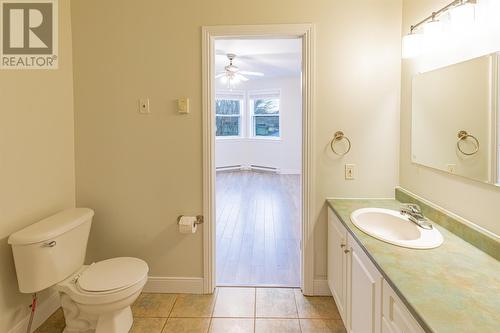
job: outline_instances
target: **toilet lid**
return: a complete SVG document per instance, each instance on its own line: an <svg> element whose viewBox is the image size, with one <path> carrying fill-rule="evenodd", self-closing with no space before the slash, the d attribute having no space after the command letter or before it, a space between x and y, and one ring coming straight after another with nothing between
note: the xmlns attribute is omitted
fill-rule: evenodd
<svg viewBox="0 0 500 333"><path fill-rule="evenodd" d="M137 258L123 257L119 257L98 262L91 265L83 271L78 279L78 284L83 290L91 292L101 292L115 290L130 286L138 282L144 278L148 271L148 265L142 260Z"/></svg>

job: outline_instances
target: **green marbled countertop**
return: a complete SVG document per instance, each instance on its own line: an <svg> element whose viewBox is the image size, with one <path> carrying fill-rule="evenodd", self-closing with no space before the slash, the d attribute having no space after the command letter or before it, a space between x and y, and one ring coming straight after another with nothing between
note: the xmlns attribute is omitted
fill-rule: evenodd
<svg viewBox="0 0 500 333"><path fill-rule="evenodd" d="M350 215L355 209L371 207L399 210L401 203L395 200L330 199L326 201L382 272L385 278L392 286L427 332L446 333L472 332L477 333L500 333L500 262L437 224L433 223L443 235L444 243L436 249L420 250L403 248L380 241L362 232L350 221Z"/></svg>

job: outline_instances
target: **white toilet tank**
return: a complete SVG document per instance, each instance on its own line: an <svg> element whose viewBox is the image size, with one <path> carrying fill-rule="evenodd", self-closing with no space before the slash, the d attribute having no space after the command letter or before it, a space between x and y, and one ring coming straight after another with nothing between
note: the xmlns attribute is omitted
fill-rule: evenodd
<svg viewBox="0 0 500 333"><path fill-rule="evenodd" d="M12 247L18 282L19 290L24 293L34 293L45 289L62 281L78 270L84 263L88 238L94 213L91 209L83 208L76 208L63 211L31 225L9 236L8 242Z"/></svg>

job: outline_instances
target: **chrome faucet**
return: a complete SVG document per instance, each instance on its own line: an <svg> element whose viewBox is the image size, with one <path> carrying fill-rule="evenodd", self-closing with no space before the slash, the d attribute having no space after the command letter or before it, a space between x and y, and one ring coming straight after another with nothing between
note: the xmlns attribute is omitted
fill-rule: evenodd
<svg viewBox="0 0 500 333"><path fill-rule="evenodd" d="M410 221L414 223L420 227L424 229L430 230L433 229L433 226L423 214L419 206L415 204L403 204L400 211L401 214L407 216Z"/></svg>

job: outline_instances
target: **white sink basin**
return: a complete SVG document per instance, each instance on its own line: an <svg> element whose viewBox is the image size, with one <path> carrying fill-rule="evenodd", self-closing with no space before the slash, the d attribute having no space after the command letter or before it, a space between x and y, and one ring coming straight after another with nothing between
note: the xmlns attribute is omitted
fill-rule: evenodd
<svg viewBox="0 0 500 333"><path fill-rule="evenodd" d="M399 212L391 210L378 208L365 208L354 211L351 215L351 220L353 224L361 230L369 235L385 242L403 247L417 249L429 249L439 247L443 242L443 238L440 232L435 228L428 230L421 228Z"/></svg>

